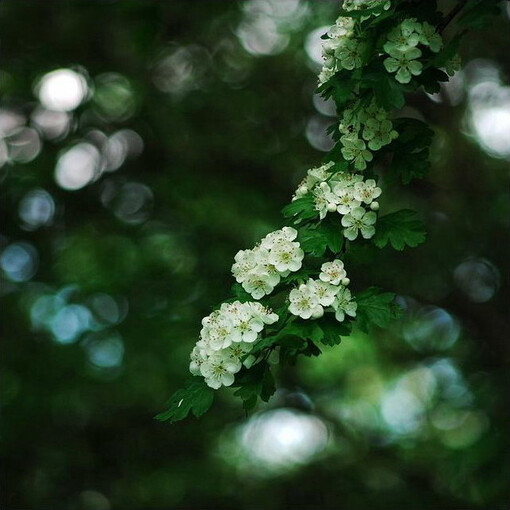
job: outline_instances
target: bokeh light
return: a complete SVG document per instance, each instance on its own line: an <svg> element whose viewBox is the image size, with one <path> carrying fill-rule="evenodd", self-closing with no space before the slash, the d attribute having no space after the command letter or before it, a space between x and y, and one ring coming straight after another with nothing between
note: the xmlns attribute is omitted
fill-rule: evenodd
<svg viewBox="0 0 510 510"><path fill-rule="evenodd" d="M55 212L55 203L53 198L45 189L35 189L26 193L19 203L18 211L24 227L29 230L33 230L45 226L51 225Z"/></svg>
<svg viewBox="0 0 510 510"><path fill-rule="evenodd" d="M238 442L246 457L245 461L251 464L262 474L266 471L271 472L285 471L298 465L309 462L327 447L329 434L326 424L316 416L299 412L295 410L282 408L271 410L253 416L236 431Z"/></svg>
<svg viewBox="0 0 510 510"><path fill-rule="evenodd" d="M14 282L24 282L30 280L37 272L39 261L38 253L35 247L29 243L21 241L9 244L0 254L0 267L8 279Z"/></svg>
<svg viewBox="0 0 510 510"><path fill-rule="evenodd" d="M482 303L488 301L494 296L500 285L500 273L496 266L486 259L473 257L460 263L454 270L454 280L457 286L467 297L471 302Z"/></svg>
<svg viewBox="0 0 510 510"><path fill-rule="evenodd" d="M71 69L58 69L44 75L37 83L35 89L41 103L45 108L59 112L68 112L76 109L84 100L87 96L88 92L87 80L83 74Z"/></svg>
<svg viewBox="0 0 510 510"><path fill-rule="evenodd" d="M82 188L94 180L100 170L100 154L97 148L89 143L81 142L68 149L59 156L55 170L55 179L58 185L64 189L72 191Z"/></svg>

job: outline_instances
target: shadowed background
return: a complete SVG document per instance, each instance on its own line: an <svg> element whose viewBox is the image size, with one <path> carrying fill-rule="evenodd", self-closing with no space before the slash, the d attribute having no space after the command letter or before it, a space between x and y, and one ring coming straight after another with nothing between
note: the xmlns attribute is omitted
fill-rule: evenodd
<svg viewBox="0 0 510 510"><path fill-rule="evenodd" d="M416 94L401 114L429 121L435 129L431 174L423 181L383 190L381 213L409 206L419 210L428 226L428 242L420 248L399 253L383 250L347 269L358 288L375 284L397 292L406 315L390 329L368 336L358 332L318 358L303 360L278 375L279 392L257 413L246 417L228 389L218 393L213 409L199 421L189 420L170 426L152 419L187 376L189 353L198 336L201 317L230 294L232 256L281 224L280 212L307 169L318 164L332 145L325 132L336 116L334 106L314 95L320 60L320 36L335 19L337 2L292 0L202 1L3 1L0 5L2 60L0 75L0 180L2 185L0 252L2 330L0 375L2 508L44 510L185 509L507 509L510 495L509 259L510 65L510 12L506 5L490 27L468 35L462 48L463 70L435 96Z"/></svg>

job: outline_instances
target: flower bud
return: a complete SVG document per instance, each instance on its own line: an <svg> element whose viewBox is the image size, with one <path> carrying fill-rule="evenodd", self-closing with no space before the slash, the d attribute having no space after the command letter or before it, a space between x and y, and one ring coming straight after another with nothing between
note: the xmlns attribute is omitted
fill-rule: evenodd
<svg viewBox="0 0 510 510"><path fill-rule="evenodd" d="M344 286L348 286L350 283L350 279L346 277L341 280L341 284Z"/></svg>
<svg viewBox="0 0 510 510"><path fill-rule="evenodd" d="M379 209L379 203L375 201L370 204L370 209L374 211L378 211Z"/></svg>
<svg viewBox="0 0 510 510"><path fill-rule="evenodd" d="M327 183L325 182L321 182L319 186L320 186L320 188L324 190L328 188L329 187Z"/></svg>
<svg viewBox="0 0 510 510"><path fill-rule="evenodd" d="M327 210L330 212L333 212L337 210L337 205L333 203L329 202L327 206Z"/></svg>
<svg viewBox="0 0 510 510"><path fill-rule="evenodd" d="M307 186L303 185L298 188L298 192L301 194L305 194L309 191L308 190Z"/></svg>

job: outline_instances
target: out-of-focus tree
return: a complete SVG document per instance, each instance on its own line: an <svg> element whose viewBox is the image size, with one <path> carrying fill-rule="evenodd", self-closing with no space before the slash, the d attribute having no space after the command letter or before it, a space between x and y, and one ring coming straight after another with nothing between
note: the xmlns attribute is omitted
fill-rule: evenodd
<svg viewBox="0 0 510 510"><path fill-rule="evenodd" d="M435 96L415 95L408 113L431 122L436 129L430 177L385 199L388 206L412 206L422 211L430 233L427 244L410 253L381 252L374 264L359 255L352 278L396 290L407 313L392 329L368 336L358 332L338 348L280 373L279 392L259 413L245 418L226 391L201 422L188 421L169 427L152 419L187 372L188 354L198 335L201 317L229 293L231 256L279 225L279 211L306 170L332 145L325 132L335 112L314 93L320 60L320 36L335 17L336 3L292 0L249 0L244 2L72 1L36 2L6 0L0 4L3 56L0 74L0 110L2 326L1 404L2 502L6 508L61 509L156 508L505 508L509 498L508 305L510 111L508 9L487 29L472 34L461 49L465 68Z"/></svg>

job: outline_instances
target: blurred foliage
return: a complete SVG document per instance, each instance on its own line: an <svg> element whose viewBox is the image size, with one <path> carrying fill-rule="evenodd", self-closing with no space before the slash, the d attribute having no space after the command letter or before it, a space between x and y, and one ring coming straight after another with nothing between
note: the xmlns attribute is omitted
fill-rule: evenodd
<svg viewBox="0 0 510 510"><path fill-rule="evenodd" d="M507 508L510 494L508 290L509 222L508 166L510 155L509 21L508 9L486 30L473 33L460 48L466 68L435 96L414 95L407 113L435 125L431 175L423 182L388 187L381 209L386 214L403 207L420 208L428 227L427 243L414 250L397 253L388 248L369 254L360 248L348 261L351 279L397 291L406 314L391 329L355 334L320 357L305 360L279 374L277 395L254 416L244 417L228 390L221 392L208 416L170 426L152 420L187 373L188 355L211 304L223 300L231 287L230 266L234 253L280 225L279 211L304 173L332 144L325 134L332 119L330 106L315 95L319 36L336 15L336 1L252 0L241 2L118 0L33 2L5 0L0 4L3 56L0 77L0 157L2 233L0 239L2 283L1 460L3 507L37 509L236 508L417 508Z"/></svg>

